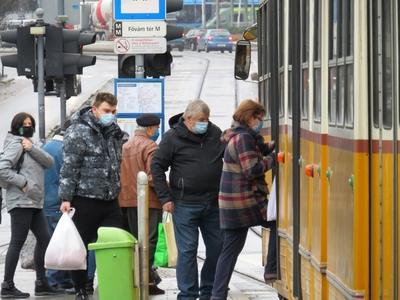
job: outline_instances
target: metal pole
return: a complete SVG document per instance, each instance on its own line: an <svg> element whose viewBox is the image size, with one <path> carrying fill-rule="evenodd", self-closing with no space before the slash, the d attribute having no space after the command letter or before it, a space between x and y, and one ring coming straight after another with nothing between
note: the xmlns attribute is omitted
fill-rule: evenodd
<svg viewBox="0 0 400 300"><path fill-rule="evenodd" d="M65 84L65 80L63 79L60 85L60 128L63 129L64 129L63 127L65 122L66 116L66 93Z"/></svg>
<svg viewBox="0 0 400 300"><path fill-rule="evenodd" d="M44 86L44 35L37 35L37 58L38 66L37 64L38 70L38 105L39 127L39 137L42 142L45 138L45 109ZM37 20L37 24L40 25L44 24L43 21L44 11L40 8L36 9Z"/></svg>
<svg viewBox="0 0 400 300"><path fill-rule="evenodd" d="M246 26L249 25L248 10L248 0L244 0L244 23Z"/></svg>
<svg viewBox="0 0 400 300"><path fill-rule="evenodd" d="M233 27L234 21L234 0L231 0L230 5L230 26Z"/></svg>
<svg viewBox="0 0 400 300"><path fill-rule="evenodd" d="M205 28L206 26L206 0L202 0L202 28Z"/></svg>
<svg viewBox="0 0 400 300"><path fill-rule="evenodd" d="M149 218L149 210L148 187L148 180L147 176L145 172L142 171L137 174L138 217L138 234L140 275L140 300L148 300L149 296L148 292L149 280L149 232L148 228Z"/></svg>
<svg viewBox="0 0 400 300"><path fill-rule="evenodd" d="M58 10L58 15L64 15L65 13L65 7L64 0L58 0L58 7L57 12Z"/></svg>
<svg viewBox="0 0 400 300"><path fill-rule="evenodd" d="M238 10L237 23L237 27L241 26L240 25L241 8L241 6L242 2L243 1L239 0Z"/></svg>
<svg viewBox="0 0 400 300"><path fill-rule="evenodd" d="M216 0L216 18L217 16L216 21L216 28L219 29L220 27L220 0Z"/></svg>
<svg viewBox="0 0 400 300"><path fill-rule="evenodd" d="M144 55L142 54L138 54L136 55L135 56L135 77L138 78L144 78Z"/></svg>

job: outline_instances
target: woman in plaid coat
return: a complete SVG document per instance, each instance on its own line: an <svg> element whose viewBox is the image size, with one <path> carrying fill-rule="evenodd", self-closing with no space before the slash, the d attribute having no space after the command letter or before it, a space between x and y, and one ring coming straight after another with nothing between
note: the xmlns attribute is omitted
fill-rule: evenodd
<svg viewBox="0 0 400 300"><path fill-rule="evenodd" d="M223 248L218 260L212 296L213 300L227 299L228 285L238 257L244 246L249 227L266 223L267 213L267 201L268 189L264 177L265 172L271 169L274 163L273 143L265 143L259 132L262 127L265 110L261 104L251 100L244 100L234 113L232 127L223 133L222 138L227 144L224 155L224 161L219 194L220 224L221 228L224 232Z"/></svg>

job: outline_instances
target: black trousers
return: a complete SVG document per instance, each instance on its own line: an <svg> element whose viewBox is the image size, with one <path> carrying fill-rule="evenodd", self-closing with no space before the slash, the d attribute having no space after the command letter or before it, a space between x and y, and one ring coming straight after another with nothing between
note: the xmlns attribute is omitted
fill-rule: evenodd
<svg viewBox="0 0 400 300"><path fill-rule="evenodd" d="M276 221L270 221L266 224L270 231L267 259L264 271L265 274L277 274L277 234Z"/></svg>
<svg viewBox="0 0 400 300"><path fill-rule="evenodd" d="M227 299L228 287L237 259L245 244L246 239L248 231L248 227L244 228L241 228L229 230L223 230L223 247L217 263L216 271L212 293L211 300L223 300Z"/></svg>
<svg viewBox="0 0 400 300"><path fill-rule="evenodd" d="M13 281L17 264L22 247L27 237L30 228L37 240L34 252L34 261L37 279L45 279L44 257L50 238L46 217L42 209L28 208L14 208L9 212L11 216L11 238L8 250L6 256L5 264L4 281Z"/></svg>
<svg viewBox="0 0 400 300"><path fill-rule="evenodd" d="M149 225L148 223L149 229L149 282L154 284L156 280L155 276L157 276L154 272L152 267L154 263L154 257L157 243L158 239L158 225L162 220L162 210L158 209L150 208L149 211ZM127 214L130 231L137 239L138 237L138 214L137 207L127 207Z"/></svg>
<svg viewBox="0 0 400 300"><path fill-rule="evenodd" d="M99 227L113 227L122 228L122 215L117 200L109 201L104 201L97 199L81 198L75 197L70 205L76 209L73 220L87 249L89 243L97 240L97 231ZM87 281L87 270L76 270L70 272L76 289L84 288Z"/></svg>

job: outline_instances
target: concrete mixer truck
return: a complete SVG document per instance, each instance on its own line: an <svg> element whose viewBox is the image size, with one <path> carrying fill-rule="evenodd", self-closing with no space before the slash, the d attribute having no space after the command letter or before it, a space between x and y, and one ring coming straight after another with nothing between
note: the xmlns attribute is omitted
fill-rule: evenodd
<svg viewBox="0 0 400 300"><path fill-rule="evenodd" d="M86 1L81 3L81 25L81 30L86 31L97 32L97 38L101 40L109 40L113 38L112 31L112 0L101 0L97 1Z"/></svg>

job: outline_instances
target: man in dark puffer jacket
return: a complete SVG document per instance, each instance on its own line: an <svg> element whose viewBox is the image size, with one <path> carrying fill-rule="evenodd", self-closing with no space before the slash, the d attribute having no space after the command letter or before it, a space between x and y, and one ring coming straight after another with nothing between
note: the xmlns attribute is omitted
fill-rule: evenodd
<svg viewBox="0 0 400 300"><path fill-rule="evenodd" d="M73 116L72 123L65 134L63 152L64 160L60 175L59 197L63 200L60 210L64 212L68 211L72 205L76 210L73 220L79 232L86 247L91 242L96 239L97 231L100 226L122 227L122 217L118 202L118 197L120 189L120 168L123 133L117 124L115 118L117 102L115 96L109 93L98 93L92 107L84 108ZM82 271L71 271L77 295L76 299L83 300L88 298L85 286L87 279L86 270Z"/></svg>

